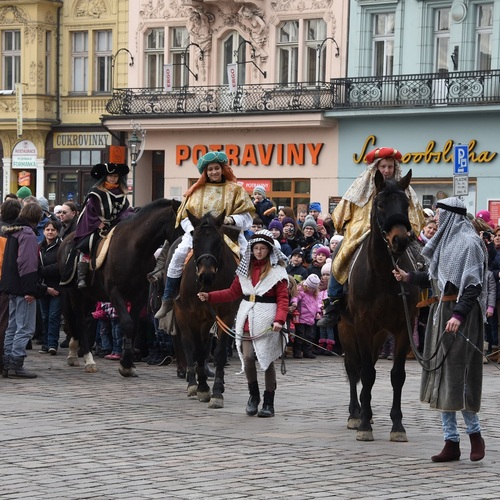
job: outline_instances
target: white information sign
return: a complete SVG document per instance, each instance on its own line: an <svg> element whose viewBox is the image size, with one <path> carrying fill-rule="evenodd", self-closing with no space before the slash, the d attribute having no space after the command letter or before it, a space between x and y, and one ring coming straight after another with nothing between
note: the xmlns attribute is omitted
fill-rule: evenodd
<svg viewBox="0 0 500 500"><path fill-rule="evenodd" d="M453 178L454 196L467 196L469 192L469 181L468 183L469 177L466 175L461 176L457 175L454 175Z"/></svg>

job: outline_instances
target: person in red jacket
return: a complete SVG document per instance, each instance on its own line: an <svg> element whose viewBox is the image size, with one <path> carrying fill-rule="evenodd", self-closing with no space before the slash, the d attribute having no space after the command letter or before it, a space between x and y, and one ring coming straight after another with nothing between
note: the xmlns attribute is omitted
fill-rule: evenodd
<svg viewBox="0 0 500 500"><path fill-rule="evenodd" d="M288 258L274 244L272 233L267 230L261 230L251 236L245 255L237 269L235 279L228 289L218 291L197 293L200 300L214 303L229 302L242 298L236 319L236 342L238 351L247 379L250 396L246 408L247 415L252 416L256 414L260 417L274 417L274 397L277 384L274 361L283 354L288 340L286 335L281 332L287 317L289 304L288 289L288 277L285 267ZM255 356L265 373L265 390L263 394L263 407L259 410L260 397Z"/></svg>

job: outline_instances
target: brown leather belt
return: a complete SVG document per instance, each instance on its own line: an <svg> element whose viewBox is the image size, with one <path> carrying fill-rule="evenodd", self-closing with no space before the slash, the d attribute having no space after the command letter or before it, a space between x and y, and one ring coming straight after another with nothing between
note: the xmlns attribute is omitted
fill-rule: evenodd
<svg viewBox="0 0 500 500"><path fill-rule="evenodd" d="M416 307L419 308L425 307L437 302L440 300L443 302L453 301L457 301L458 295L449 295L447 296L442 296L441 299L440 298L435 296L417 303Z"/></svg>

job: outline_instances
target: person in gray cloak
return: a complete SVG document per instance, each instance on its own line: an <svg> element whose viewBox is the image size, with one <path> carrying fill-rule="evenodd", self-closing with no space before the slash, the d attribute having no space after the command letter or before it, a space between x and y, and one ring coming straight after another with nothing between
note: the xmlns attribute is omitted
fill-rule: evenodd
<svg viewBox="0 0 500 500"><path fill-rule="evenodd" d="M468 218L465 204L459 198L447 198L438 202L438 230L421 252L429 261L429 271L407 273L396 266L393 274L398 281L408 282L423 287L432 285L434 301L431 306L425 337L424 359L429 361L422 374L420 400L441 411L445 445L440 453L431 457L433 462L445 462L459 460L461 454L459 433L457 427L456 412L461 410L471 444L470 461L481 461L485 455L485 445L478 415L480 409L482 386L482 354L485 305L484 281L486 274L486 248Z"/></svg>
<svg viewBox="0 0 500 500"><path fill-rule="evenodd" d="M234 301L242 298L236 318L236 344L247 380L250 395L246 408L246 414L250 416L274 417L274 397L277 384L274 362L284 352L288 339L285 333L281 332L287 316L289 303L288 288L288 276L285 266L288 258L275 246L272 234L269 230L262 230L253 234L249 240L244 257L236 270L236 275L230 287L224 290L209 292L198 292L199 300L214 303ZM260 399L255 358L265 373L265 390L263 396L264 401L262 408L258 410Z"/></svg>

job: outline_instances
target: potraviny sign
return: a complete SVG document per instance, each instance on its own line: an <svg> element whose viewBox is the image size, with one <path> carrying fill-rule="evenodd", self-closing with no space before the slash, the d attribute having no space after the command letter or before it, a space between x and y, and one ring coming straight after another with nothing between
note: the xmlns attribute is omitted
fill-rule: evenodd
<svg viewBox="0 0 500 500"><path fill-rule="evenodd" d="M12 168L35 169L36 167L37 153L37 149L33 142L28 140L24 140L17 143L14 148L12 154Z"/></svg>

